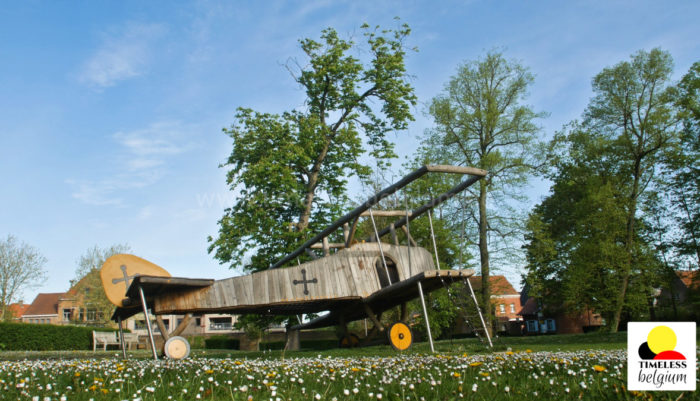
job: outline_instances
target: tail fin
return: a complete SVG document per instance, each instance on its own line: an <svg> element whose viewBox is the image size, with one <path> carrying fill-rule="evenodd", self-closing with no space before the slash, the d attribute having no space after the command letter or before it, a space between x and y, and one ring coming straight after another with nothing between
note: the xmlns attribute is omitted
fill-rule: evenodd
<svg viewBox="0 0 700 401"><path fill-rule="evenodd" d="M170 273L161 267L146 260L130 254L118 254L112 256L105 261L101 268L100 273L102 284L108 299L119 308L124 306L122 302L125 297L126 292L134 277L144 275L152 276L171 277Z"/></svg>

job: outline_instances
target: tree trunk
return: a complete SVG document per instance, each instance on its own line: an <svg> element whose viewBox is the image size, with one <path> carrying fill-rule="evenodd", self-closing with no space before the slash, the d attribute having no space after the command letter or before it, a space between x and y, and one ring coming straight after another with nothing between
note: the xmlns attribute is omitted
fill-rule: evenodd
<svg viewBox="0 0 700 401"><path fill-rule="evenodd" d="M630 206L628 212L625 247L626 255L626 260L623 266L622 277L622 282L620 292L616 301L616 310L614 311L613 320L611 326L611 332L617 332L620 321L627 289L629 285L629 279L631 275L633 256L633 247L635 224L635 219L637 202L639 187L639 183L641 176L641 157L636 157L634 167L634 179L632 191L630 198Z"/></svg>
<svg viewBox="0 0 700 401"><path fill-rule="evenodd" d="M490 274L489 259L489 255L487 239L487 230L488 226L486 208L487 184L480 180L479 183L480 188L478 206L479 204L479 243L482 287L481 290L481 298L483 314L486 322L486 328L492 333L492 324L490 294L491 296L489 276Z"/></svg>
<svg viewBox="0 0 700 401"><path fill-rule="evenodd" d="M323 162L327 155L330 146L331 138L328 138L314 164L308 176L307 192L305 198L304 205L304 209L301 214L297 226L297 230L300 232L307 228L309 223L313 202L320 172Z"/></svg>

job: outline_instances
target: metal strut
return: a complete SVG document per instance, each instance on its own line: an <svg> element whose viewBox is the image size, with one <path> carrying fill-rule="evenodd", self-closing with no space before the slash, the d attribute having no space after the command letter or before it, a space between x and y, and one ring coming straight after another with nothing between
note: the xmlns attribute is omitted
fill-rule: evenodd
<svg viewBox="0 0 700 401"><path fill-rule="evenodd" d="M479 307L477 299L473 290L470 280L466 279L471 295L477 310L483 327L490 347L493 348L493 345L489 331L484 320L483 315L481 311L481 308ZM482 279L483 281L483 276Z"/></svg>
<svg viewBox="0 0 700 401"><path fill-rule="evenodd" d="M142 305L144 313L145 321L148 333L154 360L158 360L157 353L154 341L152 328L148 314L148 310L144 293L142 288L139 284L139 292Z"/></svg>
<svg viewBox="0 0 700 401"><path fill-rule="evenodd" d="M123 358L125 359L127 358L125 346L124 335L122 324L121 316L118 316L117 321L118 319L119 335L119 339L121 347Z"/></svg>

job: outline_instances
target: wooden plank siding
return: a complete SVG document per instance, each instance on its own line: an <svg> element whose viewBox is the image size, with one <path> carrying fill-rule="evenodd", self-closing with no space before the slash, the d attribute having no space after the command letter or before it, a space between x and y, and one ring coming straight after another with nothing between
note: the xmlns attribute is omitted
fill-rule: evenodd
<svg viewBox="0 0 700 401"><path fill-rule="evenodd" d="M207 311L244 309L250 307L262 307L266 305L299 304L316 301L366 298L381 289L376 267L378 262L383 270L378 243L357 243L349 248L340 250L326 257L287 268L266 270L248 275L219 280L209 287L173 293L162 294L154 299L154 313L159 314L186 310L193 311ZM422 272L434 270L433 257L425 248L400 246L382 243L381 247L385 256L393 261L396 266L400 281ZM310 281L316 279L316 283L306 282L308 294L304 294L304 287L302 270L305 270L305 280ZM411 272L409 272L408 259L409 251L411 255Z"/></svg>

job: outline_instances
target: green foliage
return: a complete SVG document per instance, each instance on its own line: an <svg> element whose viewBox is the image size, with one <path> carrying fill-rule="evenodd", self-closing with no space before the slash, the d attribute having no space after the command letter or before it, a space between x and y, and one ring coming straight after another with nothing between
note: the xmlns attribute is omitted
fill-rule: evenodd
<svg viewBox="0 0 700 401"><path fill-rule="evenodd" d="M236 339L226 336L212 336L204 340L204 348L209 349L231 349L240 350L240 340Z"/></svg>
<svg viewBox="0 0 700 401"><path fill-rule="evenodd" d="M299 43L307 59L303 66L287 66L306 95L305 108L274 115L239 107L234 125L223 131L233 138L233 151L222 167L228 168L227 182L231 189L239 193L238 201L222 216L218 238L210 238L210 250L221 263L254 271L264 269L296 247L311 232L316 232L341 215L347 206L346 177L355 175L363 179L368 177L370 169L357 161L366 153L363 140L370 146L369 155L379 159L380 165L393 156L393 144L386 139L387 132L405 129L411 119L410 106L417 102L405 72L403 40L411 31L404 24L398 30L380 30L364 26L367 60L361 60L350 54L358 46L352 41L341 39L331 27L323 31L320 40L304 39Z"/></svg>
<svg viewBox="0 0 700 401"><path fill-rule="evenodd" d="M700 62L695 62L677 86L676 99L676 104L682 123L682 129L680 133L680 140L674 146L667 148L665 156L665 170L660 186L669 196L674 212L674 219L680 229L680 235L673 242L675 250L684 262L691 266L700 267L700 184L698 180L700 173Z"/></svg>
<svg viewBox="0 0 700 401"><path fill-rule="evenodd" d="M89 328L76 326L62 326L42 324L12 323L0 323L0 343L4 344L6 350L18 351L21 350L42 351L51 350L85 350L92 349L92 334L93 328ZM107 329L96 329L100 331L114 331Z"/></svg>
<svg viewBox="0 0 700 401"><path fill-rule="evenodd" d="M265 330L269 328L271 324L278 324L282 322L284 318L283 317L267 315L247 314L245 315L241 315L234 324L234 327L244 331L247 337L251 340L256 341L261 339Z"/></svg>
<svg viewBox="0 0 700 401"><path fill-rule="evenodd" d="M500 264L517 256L517 249L511 245L518 239L521 227L513 202L524 199L519 190L527 181L533 169L540 163L538 134L540 129L535 123L536 119L544 117L546 113L537 113L523 103L534 78L527 68L514 61L507 61L502 54L494 51L480 59L463 64L445 86L443 93L431 100L428 111L436 125L423 140L417 159L423 162L464 165L486 169L489 174L463 195L459 196L445 216L451 223L453 229L462 226L469 233L465 237L479 240L462 244L479 252L481 276L485 277L481 295L482 306L490 303L489 281L491 258Z"/></svg>
<svg viewBox="0 0 700 401"><path fill-rule="evenodd" d="M86 310L95 310L95 320L89 324L102 325L106 325L111 324L110 318L114 309L114 305L109 301L103 288L99 271L105 260L114 255L118 254L131 252L131 247L127 244L117 244L107 248L101 248L96 245L86 251L78 260L74 278L76 296L82 300L82 307ZM80 316L74 316L75 320ZM75 323L83 323L79 321Z"/></svg>
<svg viewBox="0 0 700 401"><path fill-rule="evenodd" d="M607 155L612 170L621 181L629 183L619 199L626 215L624 245L626 259L620 267L621 280L615 301L615 310L611 323L612 330L617 330L626 301L626 295L630 285L638 250L635 241L638 237L637 216L640 199L647 188L647 184L657 170L657 166L664 149L670 147L677 139L676 129L678 120L673 107L673 90L670 83L673 62L669 53L658 49L639 51L632 55L631 59L606 68L593 79L594 94L584 115L584 125L592 129L590 133L608 141L610 149Z"/></svg>
<svg viewBox="0 0 700 401"><path fill-rule="evenodd" d="M677 115L674 110L674 90L669 85L672 63L670 55L657 48L649 52L639 51L626 61L605 69L593 79L594 96L585 112L583 124L572 123L550 143L548 155L549 167L547 178L554 182L550 195L534 209L529 218L525 246L528 264L528 282L532 293L567 311L575 311L590 306L610 321L610 330L615 331L622 319L653 317L653 290L661 284L670 267L662 262L664 249L657 239L661 225L651 221L661 208L650 205L654 199L651 182L664 153L677 145ZM638 216L639 211L647 211L645 216Z"/></svg>

